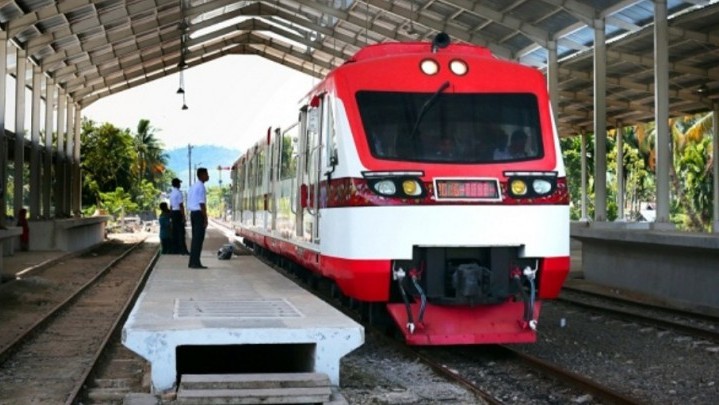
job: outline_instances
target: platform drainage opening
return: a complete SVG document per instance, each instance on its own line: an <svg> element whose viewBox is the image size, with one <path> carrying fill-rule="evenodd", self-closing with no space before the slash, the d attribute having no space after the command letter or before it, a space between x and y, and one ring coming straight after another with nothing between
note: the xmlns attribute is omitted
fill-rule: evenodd
<svg viewBox="0 0 719 405"><path fill-rule="evenodd" d="M177 375L190 374L221 374L244 373L279 373L310 372L314 371L315 344L246 344L244 345L216 345L200 346L194 345L178 346L176 350L177 368Z"/></svg>

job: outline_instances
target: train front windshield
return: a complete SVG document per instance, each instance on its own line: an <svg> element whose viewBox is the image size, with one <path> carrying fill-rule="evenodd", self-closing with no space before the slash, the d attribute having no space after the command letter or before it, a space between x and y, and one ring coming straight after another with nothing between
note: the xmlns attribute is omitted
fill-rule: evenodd
<svg viewBox="0 0 719 405"><path fill-rule="evenodd" d="M356 96L360 113L372 155L378 159L421 162L484 163L519 161L542 158L543 154L537 98L531 94L467 94L445 93L441 87L436 93L412 93L361 91Z"/></svg>

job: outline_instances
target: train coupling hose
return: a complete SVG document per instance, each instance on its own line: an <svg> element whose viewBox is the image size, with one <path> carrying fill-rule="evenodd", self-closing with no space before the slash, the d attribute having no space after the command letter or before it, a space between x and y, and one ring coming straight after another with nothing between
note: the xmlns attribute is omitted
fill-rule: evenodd
<svg viewBox="0 0 719 405"><path fill-rule="evenodd" d="M533 318L535 302L536 292L535 284L536 274L538 267L533 269L528 266L523 270L523 274L528 281L530 285L530 293L529 308L531 309L531 313L529 314L528 325L531 330L536 331L537 329L537 320Z"/></svg>
<svg viewBox="0 0 719 405"><path fill-rule="evenodd" d="M407 322L406 327L410 334L413 334L415 330L414 318L413 317L409 300L407 293L404 288L403 282L407 273L400 267L395 269L393 264L392 274L395 281L396 279L404 303L407 315Z"/></svg>

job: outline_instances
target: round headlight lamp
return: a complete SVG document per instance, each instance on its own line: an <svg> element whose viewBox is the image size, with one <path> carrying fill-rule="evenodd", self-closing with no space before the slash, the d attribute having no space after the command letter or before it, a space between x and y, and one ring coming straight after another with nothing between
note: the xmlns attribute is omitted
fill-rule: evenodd
<svg viewBox="0 0 719 405"><path fill-rule="evenodd" d="M515 179L510 182L510 187L512 194L519 196L525 195L527 192L527 186L525 182L523 180L519 179Z"/></svg>
<svg viewBox="0 0 719 405"><path fill-rule="evenodd" d="M461 76L465 75L468 71L468 67L466 63L465 62L461 60L455 59L450 62L450 70L456 75Z"/></svg>
<svg viewBox="0 0 719 405"><path fill-rule="evenodd" d="M396 186L392 180L381 180L374 184L375 191L382 195L386 195L390 196L396 194Z"/></svg>
<svg viewBox="0 0 719 405"><path fill-rule="evenodd" d="M546 180L542 179L535 179L532 183L532 187L535 193L538 194L543 195L549 193L551 190L552 186L550 182Z"/></svg>
<svg viewBox="0 0 719 405"><path fill-rule="evenodd" d="M439 66L437 62L431 59L425 59L421 61L420 66L421 71L427 75L434 75L438 73L439 71Z"/></svg>
<svg viewBox="0 0 719 405"><path fill-rule="evenodd" d="M409 196L417 196L421 194L422 190L420 186L416 180L404 180L402 183L402 187L404 194L405 194Z"/></svg>

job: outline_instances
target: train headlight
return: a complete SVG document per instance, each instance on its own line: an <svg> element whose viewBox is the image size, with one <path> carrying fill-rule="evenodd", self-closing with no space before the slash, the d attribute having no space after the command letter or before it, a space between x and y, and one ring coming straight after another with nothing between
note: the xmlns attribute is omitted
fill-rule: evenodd
<svg viewBox="0 0 719 405"><path fill-rule="evenodd" d="M522 196L526 194L527 192L527 185L524 180L520 179L515 179L511 181L510 186L512 194L516 196Z"/></svg>
<svg viewBox="0 0 719 405"><path fill-rule="evenodd" d="M437 62L431 59L425 59L421 61L420 65L421 71L427 75L434 75L438 73L439 71L439 66Z"/></svg>
<svg viewBox="0 0 719 405"><path fill-rule="evenodd" d="M451 61L449 66L451 71L456 75L461 76L465 75L468 71L468 67L466 63L465 62L461 60L456 59Z"/></svg>
<svg viewBox="0 0 719 405"><path fill-rule="evenodd" d="M534 179L532 183L532 187L535 193L539 195L544 195L549 193L552 189L552 184L548 181L544 179Z"/></svg>
<svg viewBox="0 0 719 405"><path fill-rule="evenodd" d="M382 195L392 196L396 194L397 190L395 184L392 180L380 180L374 184L374 188L376 192Z"/></svg>
<svg viewBox="0 0 719 405"><path fill-rule="evenodd" d="M422 193L422 189L419 183L415 180L410 179L402 181L402 188L405 195L410 196L418 196Z"/></svg>

